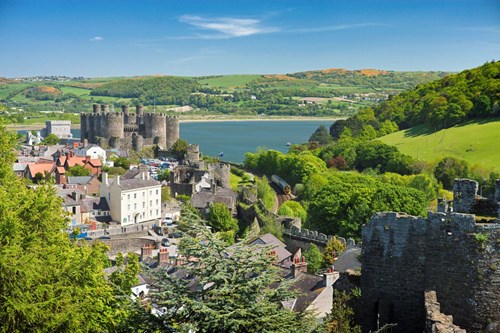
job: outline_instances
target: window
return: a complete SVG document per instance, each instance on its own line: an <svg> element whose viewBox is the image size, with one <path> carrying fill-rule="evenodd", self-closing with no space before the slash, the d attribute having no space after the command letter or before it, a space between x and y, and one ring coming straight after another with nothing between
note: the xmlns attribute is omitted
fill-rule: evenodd
<svg viewBox="0 0 500 333"><path fill-rule="evenodd" d="M143 197L145 197L145 193L147 192L143 191L142 194Z"/></svg>
<svg viewBox="0 0 500 333"><path fill-rule="evenodd" d="M130 200L130 194L128 194L127 197L128 200Z"/></svg>
<svg viewBox="0 0 500 333"><path fill-rule="evenodd" d="M146 202L143 202L143 208L145 208L146 204Z"/></svg>
<svg viewBox="0 0 500 333"><path fill-rule="evenodd" d="M160 194L159 193L159 190L156 190L156 195Z"/></svg>
<svg viewBox="0 0 500 333"><path fill-rule="evenodd" d="M152 200L150 200L150 206L152 206Z"/></svg>
<svg viewBox="0 0 500 333"><path fill-rule="evenodd" d="M150 214L149 214L151 218L152 214L152 210L150 210Z"/></svg>
<svg viewBox="0 0 500 333"><path fill-rule="evenodd" d="M159 199L156 199L156 205L160 204L159 203Z"/></svg>
<svg viewBox="0 0 500 333"><path fill-rule="evenodd" d="M137 194L135 192L134 195L134 199L136 199Z"/></svg>
<svg viewBox="0 0 500 333"><path fill-rule="evenodd" d="M127 210L130 211L130 204L127 205Z"/></svg>
<svg viewBox="0 0 500 333"><path fill-rule="evenodd" d="M72 213L75 214L76 214L76 206L73 206L72 209Z"/></svg>
<svg viewBox="0 0 500 333"><path fill-rule="evenodd" d="M156 215L159 215L158 209L156 209Z"/></svg>
<svg viewBox="0 0 500 333"><path fill-rule="evenodd" d="M134 210L138 209L137 208L137 204L135 202L134 204Z"/></svg>
<svg viewBox="0 0 500 333"><path fill-rule="evenodd" d="M152 196L152 190L150 190L149 193L150 196Z"/></svg>

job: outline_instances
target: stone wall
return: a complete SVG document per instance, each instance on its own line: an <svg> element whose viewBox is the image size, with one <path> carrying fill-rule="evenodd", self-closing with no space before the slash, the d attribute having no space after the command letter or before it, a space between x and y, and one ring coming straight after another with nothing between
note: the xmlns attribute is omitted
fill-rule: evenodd
<svg viewBox="0 0 500 333"><path fill-rule="evenodd" d="M427 218L417 217L396 213L377 213L363 229L362 264L361 284L363 308L361 316L364 331L372 330L387 323L398 323L393 332L422 332L425 328L425 302L424 295L426 290L435 290L443 312L453 316L454 323L472 332L483 332L488 326L500 321L500 289L498 284L500 280L500 224L477 225L473 215L460 214L430 213Z"/></svg>
<svg viewBox="0 0 500 333"><path fill-rule="evenodd" d="M425 291L425 306L426 316L425 333L466 333L466 331L457 326L453 324L453 317L442 313L440 307L435 291Z"/></svg>

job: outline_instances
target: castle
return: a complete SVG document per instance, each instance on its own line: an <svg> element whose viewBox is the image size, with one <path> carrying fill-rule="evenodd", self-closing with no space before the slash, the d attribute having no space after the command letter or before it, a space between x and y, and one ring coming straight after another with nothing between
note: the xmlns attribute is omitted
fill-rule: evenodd
<svg viewBox="0 0 500 333"><path fill-rule="evenodd" d="M391 212L377 213L362 229L362 251L361 298L362 304L361 323L365 332L372 331L388 323L398 324L392 332L490 332L500 332L500 218L500 180L496 181L495 192L492 198L483 198L477 195L478 185L474 180L456 179L454 183L454 194L453 209L440 209L435 213L428 212L427 218ZM482 216L490 216L489 221Z"/></svg>
<svg viewBox="0 0 500 333"><path fill-rule="evenodd" d="M136 105L136 113L129 113L129 105L122 105L121 112L110 112L108 104L93 104L93 113L81 113L81 141L96 144L102 147L123 148L132 148L137 151L141 150L145 146L157 145L162 149L170 149L179 137L179 122L178 118L159 113L144 113L142 105Z"/></svg>

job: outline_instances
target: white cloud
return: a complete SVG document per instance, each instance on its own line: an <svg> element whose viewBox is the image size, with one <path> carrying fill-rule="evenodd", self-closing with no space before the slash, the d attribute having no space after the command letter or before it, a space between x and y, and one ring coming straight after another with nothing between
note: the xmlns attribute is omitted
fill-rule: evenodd
<svg viewBox="0 0 500 333"><path fill-rule="evenodd" d="M198 16L184 15L180 17L180 22L186 23L199 29L216 33L217 34L202 35L198 35L187 37L177 37L180 39L189 39L193 38L198 39L223 39L248 36L275 32L279 31L279 29L272 27L266 27L262 26L261 21L256 19L248 19L224 17L216 18L205 18Z"/></svg>
<svg viewBox="0 0 500 333"><path fill-rule="evenodd" d="M104 40L104 38L100 36L95 36L95 37L88 39L92 42L100 41Z"/></svg>

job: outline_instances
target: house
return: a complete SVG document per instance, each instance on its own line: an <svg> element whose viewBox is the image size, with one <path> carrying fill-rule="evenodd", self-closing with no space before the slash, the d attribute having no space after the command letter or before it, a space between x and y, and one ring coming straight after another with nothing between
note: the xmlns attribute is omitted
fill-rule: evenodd
<svg viewBox="0 0 500 333"><path fill-rule="evenodd" d="M14 163L13 168L13 170L17 177L20 178L24 177L25 172L27 167L27 163Z"/></svg>
<svg viewBox="0 0 500 333"><path fill-rule="evenodd" d="M85 168L89 170L91 175L95 175L100 176L102 164L100 159L93 159L87 156L75 156L73 152L70 152L69 155L63 156L59 156L56 162L58 166L62 166L66 170L77 165L83 166Z"/></svg>
<svg viewBox="0 0 500 333"><path fill-rule="evenodd" d="M292 263L292 254L286 249L286 245L273 235L270 233L265 234L256 237L250 241L249 245L254 246L258 245L271 247L272 251L277 257L276 264L283 267L290 267Z"/></svg>
<svg viewBox="0 0 500 333"><path fill-rule="evenodd" d="M68 188L57 188L57 195L63 198L63 210L69 213L70 223L69 221L70 226L74 226L82 224L82 216L81 211L82 201L85 197L84 193L76 189Z"/></svg>
<svg viewBox="0 0 500 333"><path fill-rule="evenodd" d="M202 214L203 217L208 211L210 204L215 203L224 203L229 210L231 211L232 215L236 215L236 205L237 195L234 191L229 188L221 188L213 184L211 190L202 190L199 192L193 194L191 198L191 203L193 207L198 209Z"/></svg>
<svg viewBox="0 0 500 333"><path fill-rule="evenodd" d="M40 174L45 177L47 175L51 177L53 177L55 172L56 165L54 162L48 161L48 163L45 163L45 161L39 161L35 163L28 163L24 173L24 177L30 180L34 180L35 179L37 174Z"/></svg>
<svg viewBox="0 0 500 333"><path fill-rule="evenodd" d="M75 157L76 156L84 157L88 156L92 159L97 159L101 160L102 164L106 164L106 151L102 148L100 146L93 144L91 144L84 147L81 147L74 150Z"/></svg>
<svg viewBox="0 0 500 333"><path fill-rule="evenodd" d="M100 196L100 186L101 182L99 180L97 175L93 175L91 176L67 176L67 185L76 185L76 189L77 188L87 195L94 196Z"/></svg>
<svg viewBox="0 0 500 333"><path fill-rule="evenodd" d="M149 177L149 173L142 171L139 179L123 179L117 174L114 179L109 179L107 173L103 173L100 190L101 196L107 200L110 209L112 220L119 222L122 226L126 226L148 221L156 220L161 218L161 183Z"/></svg>

